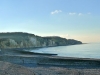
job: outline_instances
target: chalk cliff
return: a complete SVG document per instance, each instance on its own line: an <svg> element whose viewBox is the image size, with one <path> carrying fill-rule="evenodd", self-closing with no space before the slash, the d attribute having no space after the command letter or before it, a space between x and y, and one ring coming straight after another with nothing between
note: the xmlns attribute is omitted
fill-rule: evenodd
<svg viewBox="0 0 100 75"><path fill-rule="evenodd" d="M64 46L69 45L82 44L82 42L80 41L75 40L71 39L67 39L56 36L47 37L43 37L32 34L20 32L14 32L10 33L0 33L0 48L30 48L39 47L43 47L58 46Z"/></svg>

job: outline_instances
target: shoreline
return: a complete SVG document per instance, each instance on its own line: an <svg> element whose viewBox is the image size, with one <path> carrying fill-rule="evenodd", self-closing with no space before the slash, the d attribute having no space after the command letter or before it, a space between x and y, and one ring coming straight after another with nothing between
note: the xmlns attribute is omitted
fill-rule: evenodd
<svg viewBox="0 0 100 75"><path fill-rule="evenodd" d="M0 57L0 61L7 62L23 66L28 69L34 72L35 74L36 75L100 75L100 59L82 58L68 57L62 57L54 55L55 56L50 55L46 55L34 54L34 53L32 54L28 53L20 52L20 50L9 50L11 49L8 50L0 51L1 53Z"/></svg>
<svg viewBox="0 0 100 75"><path fill-rule="evenodd" d="M28 65L33 64L38 65L42 65L47 66L45 65L56 66L64 66L68 67L77 68L77 66L81 68L84 68L85 65L85 68L100 68L100 59L90 58L82 58L70 57L66 57L56 56L56 54L47 54L43 53L45 54L41 53L43 54L39 53L35 53L31 52L33 53L30 52L18 50L4 50L0 56L0 60L2 61L9 62L17 64L21 64L25 66L26 63Z"/></svg>

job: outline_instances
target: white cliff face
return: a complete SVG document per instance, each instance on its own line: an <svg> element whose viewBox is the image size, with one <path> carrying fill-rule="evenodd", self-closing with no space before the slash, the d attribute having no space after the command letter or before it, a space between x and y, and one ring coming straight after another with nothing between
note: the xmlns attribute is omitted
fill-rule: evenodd
<svg viewBox="0 0 100 75"><path fill-rule="evenodd" d="M0 43L3 48L11 48L9 47L13 48L16 48L18 46L17 42L14 41L16 40L11 39L7 39L5 40L4 40Z"/></svg>
<svg viewBox="0 0 100 75"><path fill-rule="evenodd" d="M35 38L37 37L28 37L29 39L28 43L29 41L29 46L32 47L40 47L40 42Z"/></svg>
<svg viewBox="0 0 100 75"><path fill-rule="evenodd" d="M49 45L47 46L56 46L55 41L51 40L49 40Z"/></svg>
<svg viewBox="0 0 100 75"><path fill-rule="evenodd" d="M41 45L44 47L46 47L46 42L45 42Z"/></svg>
<svg viewBox="0 0 100 75"><path fill-rule="evenodd" d="M23 47L24 46L22 41L20 44L20 47Z"/></svg>
<svg viewBox="0 0 100 75"><path fill-rule="evenodd" d="M68 40L64 38L56 37L41 37L30 34L24 33L4 33L6 34L2 33L1 32L0 41L0 47L3 48L23 48L38 47L42 47L55 46L70 45L78 44L82 44L82 42L75 40L70 40L72 39Z"/></svg>
<svg viewBox="0 0 100 75"><path fill-rule="evenodd" d="M14 41L16 40L10 39L9 40L10 46L17 46L18 45L17 42Z"/></svg>
<svg viewBox="0 0 100 75"><path fill-rule="evenodd" d="M31 43L34 45L38 44L37 43L37 39L35 37L31 37L29 38Z"/></svg>
<svg viewBox="0 0 100 75"><path fill-rule="evenodd" d="M52 41L52 43L55 47L56 45L55 41Z"/></svg>

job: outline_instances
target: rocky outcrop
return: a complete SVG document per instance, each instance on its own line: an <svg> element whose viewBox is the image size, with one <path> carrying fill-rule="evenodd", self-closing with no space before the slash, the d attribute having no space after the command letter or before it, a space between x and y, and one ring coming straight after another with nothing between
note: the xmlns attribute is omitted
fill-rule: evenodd
<svg viewBox="0 0 100 75"><path fill-rule="evenodd" d="M78 44L82 44L82 42L80 41L75 40L71 39L67 39L56 36L48 37L43 37L37 36L33 34L18 32L14 32L12 33L0 33L0 48L30 48L39 47L43 47L58 46L73 45Z"/></svg>

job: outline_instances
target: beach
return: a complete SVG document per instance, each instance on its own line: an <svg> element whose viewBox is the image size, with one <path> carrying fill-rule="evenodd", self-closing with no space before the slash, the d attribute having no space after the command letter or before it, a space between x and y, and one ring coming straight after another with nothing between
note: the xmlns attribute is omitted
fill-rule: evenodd
<svg viewBox="0 0 100 75"><path fill-rule="evenodd" d="M9 49L4 49L6 50L1 50L0 55L1 53L0 57L0 61L5 63L2 64L4 65L9 62L9 63L13 65L13 64L17 66L22 66L17 68L22 69L21 67L25 67L24 68L29 70L27 71L33 72L33 74L27 74L26 75L34 75L34 74L37 75L100 75L100 64L99 66L100 60L98 59L91 59L87 58L89 59L84 58L86 59L81 58L65 57L54 56L50 55L45 55L33 54L20 52L19 50ZM13 75L17 75L18 70L17 72L17 70L14 70L14 68L12 65L9 69L9 71L12 70L13 67L14 72ZM0 73L1 71L0 75L3 71L2 70L3 68L1 66ZM10 74L4 74L7 75L12 75L8 72ZM18 75L22 75L19 71L19 74ZM5 67L7 67L6 65ZM22 74L24 75L26 74Z"/></svg>

